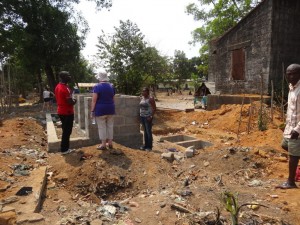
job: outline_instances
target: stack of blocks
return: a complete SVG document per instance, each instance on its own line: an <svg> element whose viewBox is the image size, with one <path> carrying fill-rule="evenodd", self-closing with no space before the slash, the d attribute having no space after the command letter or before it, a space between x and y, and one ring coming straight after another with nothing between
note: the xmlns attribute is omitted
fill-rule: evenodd
<svg viewBox="0 0 300 225"><path fill-rule="evenodd" d="M137 148L142 145L143 136L140 131L139 110L139 106L140 98L136 96L120 95L116 95L114 99L115 101L116 113L114 117L114 136L113 138L114 142L118 143L127 147L133 148ZM90 115L91 104L92 98L90 94L76 94L77 100L77 104L75 112L75 122L78 121L78 127L84 130L86 137L90 140L90 144L95 144L100 143L97 125L93 125L91 120Z"/></svg>

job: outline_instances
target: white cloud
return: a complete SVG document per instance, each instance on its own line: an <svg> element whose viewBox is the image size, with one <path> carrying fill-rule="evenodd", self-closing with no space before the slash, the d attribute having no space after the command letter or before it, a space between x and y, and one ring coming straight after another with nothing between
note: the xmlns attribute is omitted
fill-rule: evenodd
<svg viewBox="0 0 300 225"><path fill-rule="evenodd" d="M95 8L95 3L91 2L83 1L76 7L80 10L88 22L90 27L90 32L87 37L86 42L86 46L82 53L88 58L96 54L97 50L96 46L97 42L97 38L101 33L101 29L106 33L114 33L114 27L119 27L119 21L122 20L124 21L129 20L137 25L141 31L145 36L145 40L155 47L164 55L173 56L175 50L180 50L185 52L187 57L199 56L198 51L200 47L199 45L195 46L189 45L188 42L192 40L191 32L195 29L200 26L199 22L194 21L192 16L185 13L185 8L188 4L193 2L193 0L113 0L113 5L110 11L103 9L97 12Z"/></svg>

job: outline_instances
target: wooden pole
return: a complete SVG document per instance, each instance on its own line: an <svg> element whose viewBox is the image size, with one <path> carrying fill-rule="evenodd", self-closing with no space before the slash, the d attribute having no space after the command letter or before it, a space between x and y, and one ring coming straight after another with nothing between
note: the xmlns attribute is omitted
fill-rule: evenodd
<svg viewBox="0 0 300 225"><path fill-rule="evenodd" d="M271 120L273 123L273 106L274 92L273 80L271 80L271 89L272 87L271 94Z"/></svg>
<svg viewBox="0 0 300 225"><path fill-rule="evenodd" d="M249 135L250 131L250 126L252 118L252 106L253 108L252 104L252 100L250 98L250 100L249 115L247 128L247 132Z"/></svg>
<svg viewBox="0 0 300 225"><path fill-rule="evenodd" d="M282 96L281 103L281 112L283 121L285 121L284 110L284 87L285 73L284 68L284 64L282 61L282 88L281 93L282 91L282 95L281 98Z"/></svg>
<svg viewBox="0 0 300 225"><path fill-rule="evenodd" d="M244 103L245 93L242 100L242 102L240 114L238 127L237 134L237 140L239 143L239 136L240 128L242 117L242 111Z"/></svg>
<svg viewBox="0 0 300 225"><path fill-rule="evenodd" d="M260 104L259 116L259 120L258 123L259 121L258 127L259 125L259 130L263 131L262 130L264 129L264 125L263 110L263 73L260 74L261 80L261 89Z"/></svg>

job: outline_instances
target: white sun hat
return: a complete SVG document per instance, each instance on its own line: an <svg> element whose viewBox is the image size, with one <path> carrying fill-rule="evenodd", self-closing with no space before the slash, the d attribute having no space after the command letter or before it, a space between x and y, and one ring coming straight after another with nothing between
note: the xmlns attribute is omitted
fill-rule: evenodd
<svg viewBox="0 0 300 225"><path fill-rule="evenodd" d="M99 72L96 76L96 78L100 81L108 81L108 79L109 81L108 76L106 72Z"/></svg>

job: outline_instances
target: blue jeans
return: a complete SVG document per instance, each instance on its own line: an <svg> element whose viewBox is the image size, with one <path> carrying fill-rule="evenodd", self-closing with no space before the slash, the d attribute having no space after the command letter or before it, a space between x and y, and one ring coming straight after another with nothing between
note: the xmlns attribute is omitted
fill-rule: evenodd
<svg viewBox="0 0 300 225"><path fill-rule="evenodd" d="M145 149L152 149L153 145L152 128L152 119L149 121L148 122L147 117L140 117L142 125L143 125L144 131L144 145Z"/></svg>

